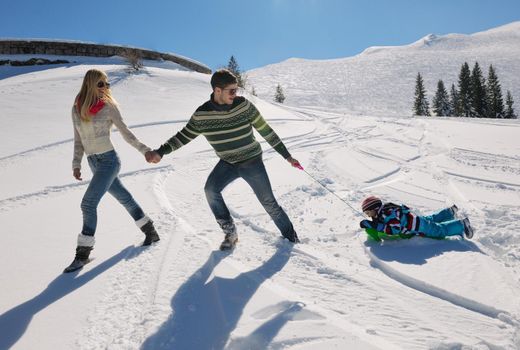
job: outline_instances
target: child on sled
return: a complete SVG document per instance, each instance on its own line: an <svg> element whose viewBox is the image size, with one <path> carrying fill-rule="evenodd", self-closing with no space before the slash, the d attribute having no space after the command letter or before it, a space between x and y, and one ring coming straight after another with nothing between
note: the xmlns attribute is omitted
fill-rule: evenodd
<svg viewBox="0 0 520 350"><path fill-rule="evenodd" d="M460 236L472 239L474 232L467 217L461 220L455 218L458 210L456 204L449 208L443 209L431 215L425 216L420 216L411 212L410 208L405 205L399 205L392 203L383 203L382 200L374 196L370 196L362 202L362 211L372 220L362 220L360 223L361 228L371 228L388 235L411 234L441 239L450 236Z"/></svg>

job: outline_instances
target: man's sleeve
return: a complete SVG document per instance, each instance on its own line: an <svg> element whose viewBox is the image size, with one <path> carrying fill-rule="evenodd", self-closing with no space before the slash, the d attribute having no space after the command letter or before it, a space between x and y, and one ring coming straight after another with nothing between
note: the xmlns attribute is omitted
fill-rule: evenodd
<svg viewBox="0 0 520 350"><path fill-rule="evenodd" d="M187 124L179 132L169 139L156 150L155 151L160 154L161 157L174 151L178 149L187 144L200 135L200 133L194 124L192 117Z"/></svg>
<svg viewBox="0 0 520 350"><path fill-rule="evenodd" d="M281 155L286 159L291 156L287 149L279 137L272 128L268 124L253 104L252 106L254 109L253 117L251 122L253 126L266 141Z"/></svg>

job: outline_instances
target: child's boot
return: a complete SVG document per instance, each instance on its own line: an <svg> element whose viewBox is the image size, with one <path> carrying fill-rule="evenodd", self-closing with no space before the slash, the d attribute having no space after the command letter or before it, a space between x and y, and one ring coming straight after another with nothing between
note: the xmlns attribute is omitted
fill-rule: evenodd
<svg viewBox="0 0 520 350"><path fill-rule="evenodd" d="M449 208L453 216L453 218L456 218L457 216L458 210L459 210L457 206L457 205L454 204L454 205Z"/></svg>
<svg viewBox="0 0 520 350"><path fill-rule="evenodd" d="M463 220L465 237L469 239L470 239L473 237L474 233L474 231L472 227L468 218L464 218Z"/></svg>

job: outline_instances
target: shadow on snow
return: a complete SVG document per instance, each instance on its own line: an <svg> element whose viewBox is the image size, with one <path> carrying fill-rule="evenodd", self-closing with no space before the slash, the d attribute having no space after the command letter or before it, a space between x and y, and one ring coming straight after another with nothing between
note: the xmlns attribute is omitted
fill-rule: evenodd
<svg viewBox="0 0 520 350"><path fill-rule="evenodd" d="M136 248L133 246L129 246L110 258L82 275L78 276L79 271L67 274L61 274L50 283L47 288L33 298L7 311L0 316L0 328L2 332L0 339L0 349L8 349L18 342L25 332L33 317L39 312L65 296L86 284L115 265L122 260L129 257L129 254Z"/></svg>
<svg viewBox="0 0 520 350"><path fill-rule="evenodd" d="M224 278L216 276L211 276L214 269L227 254L219 251L213 251L204 265L197 270L178 290L173 297L171 303L173 314L160 328L143 343L142 349L146 350L157 349L224 349L231 333L236 327L246 305L264 281L270 278L283 268L290 258L292 246L284 243L279 245L274 255L262 265L253 270L242 273L234 278ZM281 328L302 308L299 303L288 303L284 310L255 330L249 336L232 341L230 346L244 346L258 348L266 347L278 333Z"/></svg>
<svg viewBox="0 0 520 350"><path fill-rule="evenodd" d="M484 254L473 242L467 240L463 241L456 239L451 239L437 240L419 237L412 237L414 238L395 241L384 242L383 244L366 240L365 245L370 247L370 250L373 255L382 261L396 261L404 264L421 265L425 264L427 260L433 257L442 255L446 252L476 252Z"/></svg>

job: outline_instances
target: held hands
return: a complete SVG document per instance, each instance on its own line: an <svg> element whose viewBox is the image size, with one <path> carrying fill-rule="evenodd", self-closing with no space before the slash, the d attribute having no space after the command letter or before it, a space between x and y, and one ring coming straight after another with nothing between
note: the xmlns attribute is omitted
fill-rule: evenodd
<svg viewBox="0 0 520 350"><path fill-rule="evenodd" d="M301 170L303 170L303 166L299 163L299 161L290 156L286 159L291 165L292 166Z"/></svg>
<svg viewBox="0 0 520 350"><path fill-rule="evenodd" d="M158 163L161 161L162 157L155 151L149 151L145 153L145 158L148 163Z"/></svg>
<svg viewBox="0 0 520 350"><path fill-rule="evenodd" d="M75 168L73 169L73 173L74 179L75 177L78 181L82 181L81 172L79 168Z"/></svg>

